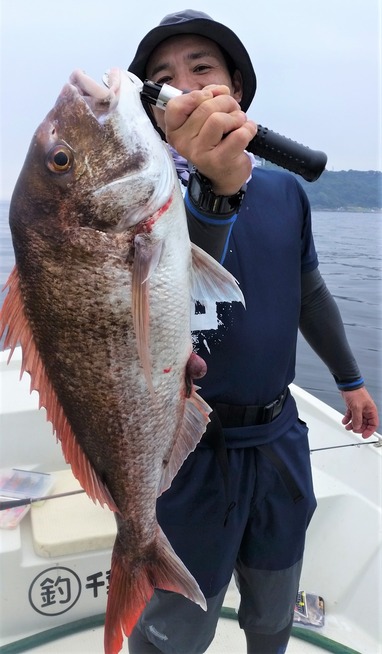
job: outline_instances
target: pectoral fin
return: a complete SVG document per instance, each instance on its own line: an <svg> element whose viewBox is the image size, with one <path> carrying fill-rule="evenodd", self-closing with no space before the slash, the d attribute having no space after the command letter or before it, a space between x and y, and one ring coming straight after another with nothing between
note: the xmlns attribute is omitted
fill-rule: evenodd
<svg viewBox="0 0 382 654"><path fill-rule="evenodd" d="M150 277L157 266L159 262L162 250L162 242L158 242L153 244L146 239L144 235L137 235L135 238L135 248L132 279L132 311L134 328L136 337L138 354L142 365L147 384L151 394L155 395L152 379L151 370L150 343L150 325L149 302L149 283Z"/></svg>

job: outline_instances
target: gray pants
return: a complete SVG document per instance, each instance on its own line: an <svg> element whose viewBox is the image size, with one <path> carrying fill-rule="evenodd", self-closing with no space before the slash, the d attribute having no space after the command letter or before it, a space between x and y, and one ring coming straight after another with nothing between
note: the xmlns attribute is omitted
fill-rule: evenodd
<svg viewBox="0 0 382 654"><path fill-rule="evenodd" d="M167 625L163 622L162 633L152 624L145 626L142 631L142 625L136 627L129 638L128 643L130 654L158 654L162 653L183 654L202 654L207 649L215 634L217 618L212 623L212 615L216 616L216 609L224 598L224 593L219 602L208 601L208 613L211 619L203 621L202 624L195 624L195 620L188 623L184 618L180 624L173 620ZM247 654L283 654L286 650L293 622L293 615L286 627L275 634L262 634L244 630L247 642ZM188 641L187 649L184 650L173 632L176 625L182 636L180 640L184 643ZM157 625L159 622L156 616ZM174 649L177 640L176 650Z"/></svg>

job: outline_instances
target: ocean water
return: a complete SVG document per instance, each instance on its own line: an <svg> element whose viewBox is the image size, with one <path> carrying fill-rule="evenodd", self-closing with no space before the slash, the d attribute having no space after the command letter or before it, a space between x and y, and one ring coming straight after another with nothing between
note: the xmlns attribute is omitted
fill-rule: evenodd
<svg viewBox="0 0 382 654"><path fill-rule="evenodd" d="M382 290L381 278L382 265L382 213L313 212L313 230L320 263L321 272L340 309L349 342L365 380L367 387L377 404L381 415L382 409L382 387L381 364L382 340L381 302ZM297 356L296 377L295 382L300 386L343 413L344 404L329 371L299 334ZM8 223L8 215L9 203L3 201L0 205L0 284L2 289L14 262L13 251ZM0 300L0 307L6 294L2 293Z"/></svg>
<svg viewBox="0 0 382 654"><path fill-rule="evenodd" d="M320 212L313 212L313 229L320 265L320 271L340 310L348 339L369 391L376 402L381 416L382 410L382 378L381 374L382 332L382 283L382 213ZM299 335L297 352L296 383L338 410L342 412L344 408L343 401L328 370L307 344L303 337Z"/></svg>

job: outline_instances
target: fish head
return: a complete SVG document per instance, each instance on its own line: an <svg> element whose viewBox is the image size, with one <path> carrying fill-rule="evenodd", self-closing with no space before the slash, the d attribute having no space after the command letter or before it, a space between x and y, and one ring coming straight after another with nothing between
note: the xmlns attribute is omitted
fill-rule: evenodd
<svg viewBox="0 0 382 654"><path fill-rule="evenodd" d="M43 231L45 239L49 234L58 236L62 229L91 228L107 232L121 232L144 220L164 206L171 196L176 180L174 167L166 147L154 129L142 105L140 97L141 81L129 72L115 69L109 73L109 88L96 82L81 71L75 71L63 88L54 106L34 134L28 153L13 194L10 213L11 229L26 228Z"/></svg>

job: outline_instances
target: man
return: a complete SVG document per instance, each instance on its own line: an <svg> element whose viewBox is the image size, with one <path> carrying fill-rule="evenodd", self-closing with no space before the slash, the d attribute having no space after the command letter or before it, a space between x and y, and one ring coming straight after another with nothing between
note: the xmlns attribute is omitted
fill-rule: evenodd
<svg viewBox="0 0 382 654"><path fill-rule="evenodd" d="M287 386L293 381L298 327L330 369L347 405L344 426L368 438L378 426L377 412L347 343L339 312L321 277L311 231L310 210L306 196L295 178L288 173L257 168L245 149L256 132L256 125L245 116L256 90L256 77L247 52L235 33L200 11L187 10L167 16L142 39L129 69L141 78L172 85L189 92L171 100L165 110L146 108L160 132L173 149L174 158L185 190L185 202L191 238L223 263L239 281L247 306L223 304L196 309L193 332L195 349L207 363L208 374L199 383L202 395L214 409L206 435L181 468L170 489L157 501L158 519L174 548L199 583L207 599L207 613L177 593L156 591L129 639L129 653L200 654L212 642L225 592L234 570L241 597L239 623L244 630L249 654L284 653L289 639L302 562L306 529L315 507L306 425L298 419L296 406Z"/></svg>

